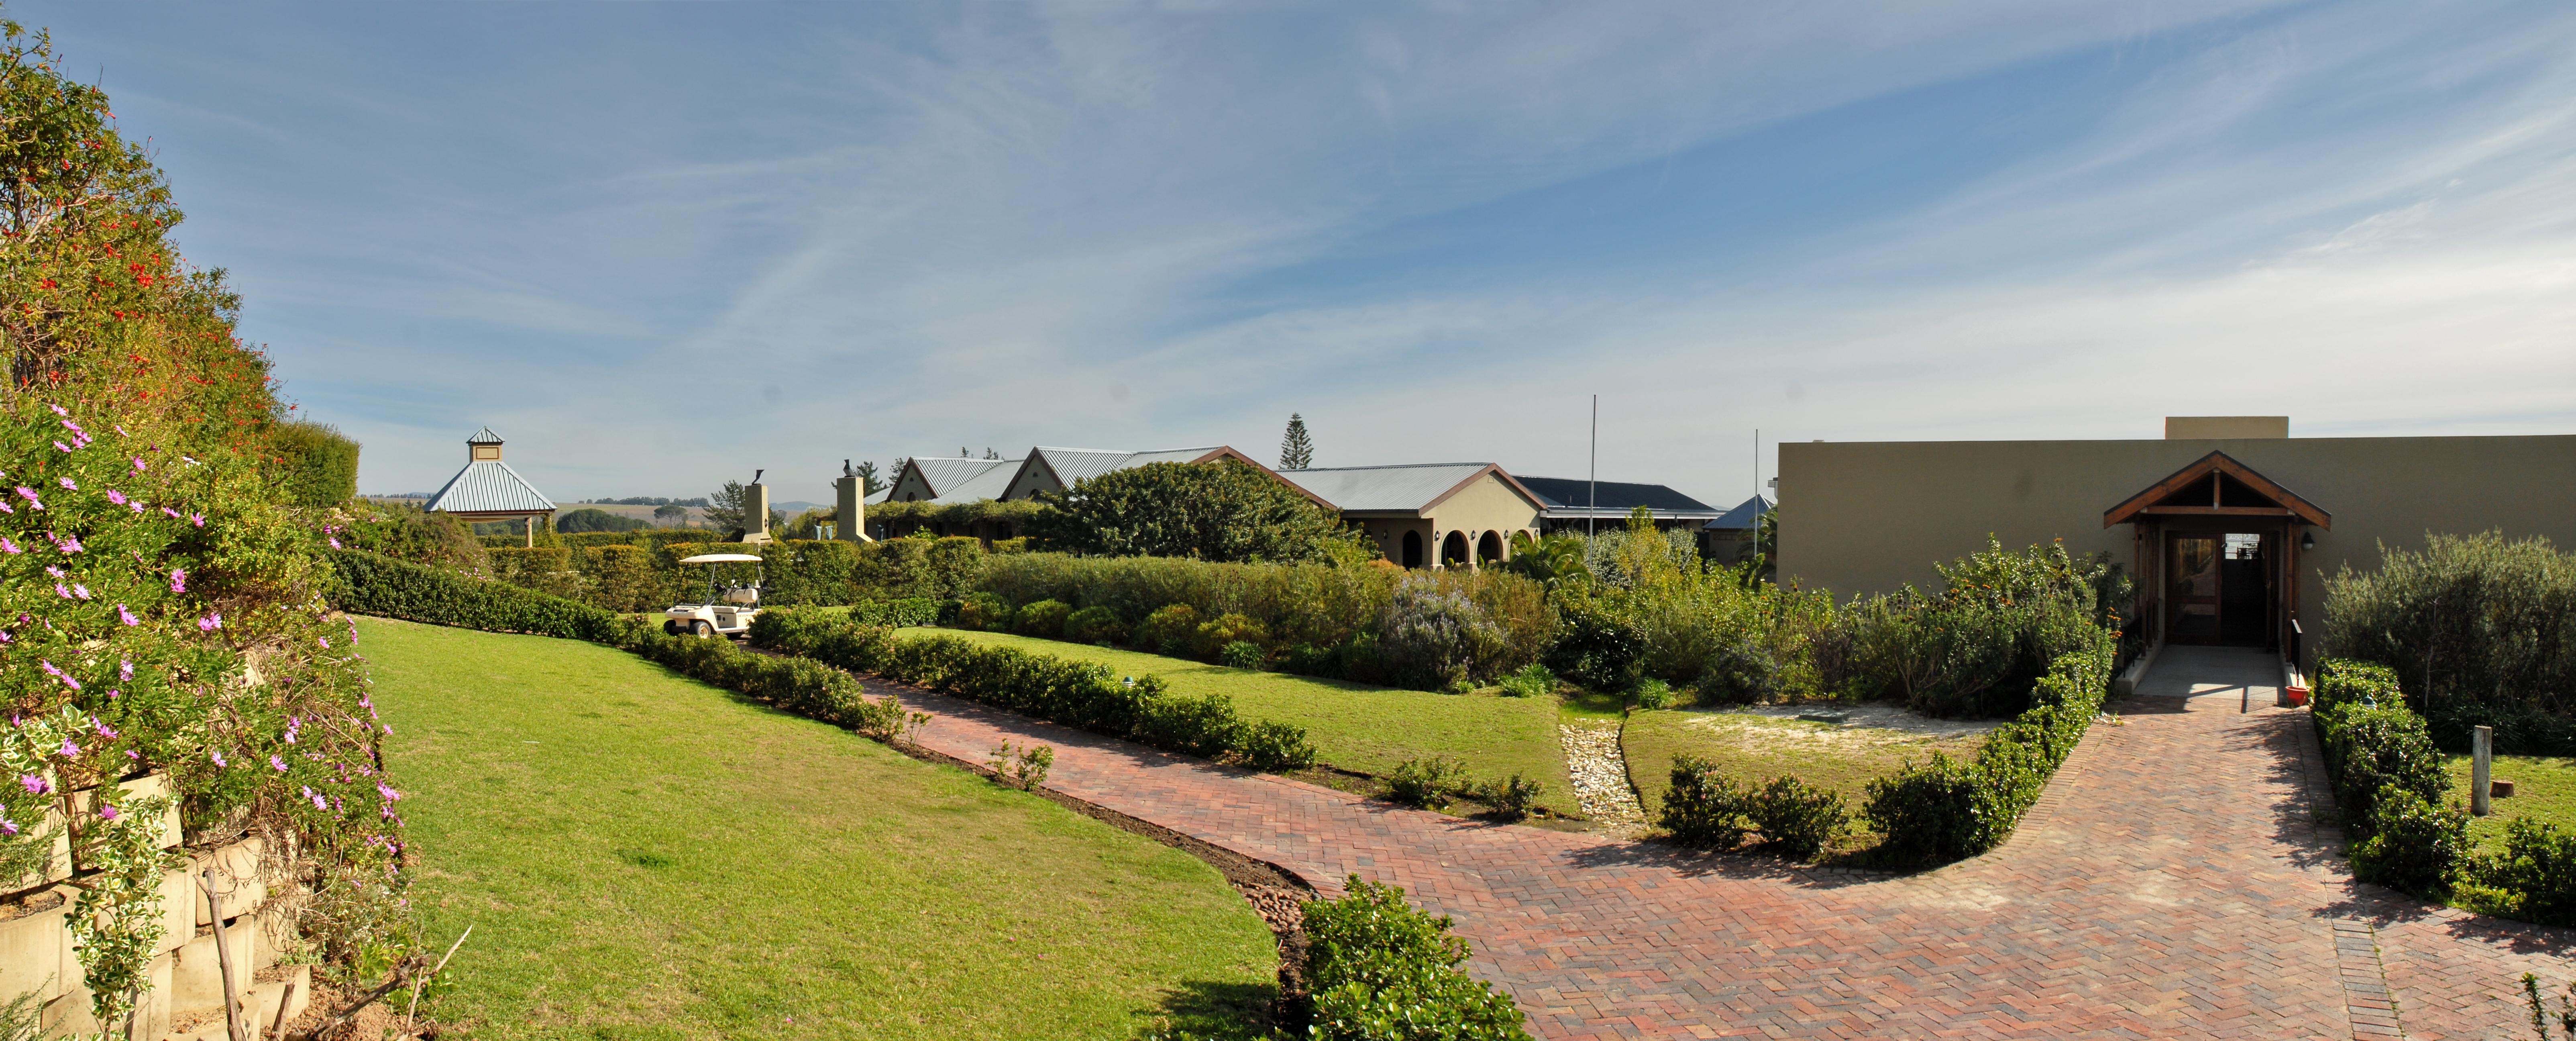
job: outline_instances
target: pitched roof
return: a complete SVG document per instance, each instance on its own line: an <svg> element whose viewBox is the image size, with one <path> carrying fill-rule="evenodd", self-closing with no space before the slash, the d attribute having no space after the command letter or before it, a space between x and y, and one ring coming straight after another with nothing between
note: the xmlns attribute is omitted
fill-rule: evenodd
<svg viewBox="0 0 2576 1041"><path fill-rule="evenodd" d="M1419 512L1430 508L1489 471L1539 505L1544 502L1494 464L1469 462L1362 467L1320 468L1278 472L1281 476L1345 513L1390 512Z"/></svg>
<svg viewBox="0 0 2576 1041"><path fill-rule="evenodd" d="M497 460L472 461L432 496L424 509L454 513L528 513L554 510L556 506L505 463Z"/></svg>
<svg viewBox="0 0 2576 1041"><path fill-rule="evenodd" d="M1729 510L1722 516L1707 523L1703 528L1711 530L1743 530L1755 527L1760 516L1773 508L1773 504L1758 494Z"/></svg>
<svg viewBox="0 0 2576 1041"><path fill-rule="evenodd" d="M467 439L467 444L501 444L504 440L486 425Z"/></svg>
<svg viewBox="0 0 2576 1041"><path fill-rule="evenodd" d="M1040 446L1032 450L1035 461L1049 467L1060 483L1068 487L1083 479L1154 462L1194 462L1226 448L1221 446L1139 451Z"/></svg>
<svg viewBox="0 0 2576 1041"><path fill-rule="evenodd" d="M1662 484L1598 481L1596 497L1593 483L1584 479L1519 476L1520 483L1540 497L1549 517L1626 516L1634 507L1644 505L1657 516L1684 519L1716 518L1723 512Z"/></svg>

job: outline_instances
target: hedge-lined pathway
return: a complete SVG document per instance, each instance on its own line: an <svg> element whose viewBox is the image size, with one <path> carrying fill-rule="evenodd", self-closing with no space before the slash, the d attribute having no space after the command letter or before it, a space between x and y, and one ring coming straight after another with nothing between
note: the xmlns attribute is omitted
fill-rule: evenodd
<svg viewBox="0 0 2576 1041"><path fill-rule="evenodd" d="M1656 845L1477 823L1385 806L1314 786L1222 769L908 689L903 700L939 715L922 740L944 753L978 761L1003 737L1055 745L1052 788L1288 868L1333 894L1348 873L1404 886L1419 903L1452 916L1477 950L1471 968L1515 993L1542 1038L1937 1037L2317 1038L2394 1037L2511 1039L2529 1030L2514 993L2525 970L2559 988L2576 975L2576 932L2496 924L2350 882L2336 853L2340 839L2309 813L2325 789L2304 713L2272 708L2269 687L2240 696L2221 657L2181 654L2158 666L2167 684L2124 704L2121 725L2095 726L2009 844L1990 855L1927 874L1896 879L1818 878L1744 858L1694 856ZM2179 697L2195 670L2217 676L2200 697Z"/></svg>

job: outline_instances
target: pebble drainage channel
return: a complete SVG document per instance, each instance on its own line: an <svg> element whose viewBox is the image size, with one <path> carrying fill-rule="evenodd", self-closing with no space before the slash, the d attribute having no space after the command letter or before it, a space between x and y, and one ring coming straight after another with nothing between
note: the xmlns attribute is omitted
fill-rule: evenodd
<svg viewBox="0 0 2576 1041"><path fill-rule="evenodd" d="M1628 778L1619 740L1619 725L1613 721L1588 721L1560 724L1560 736L1578 803L1585 816L1596 823L1596 832L1631 838L1646 831L1646 819Z"/></svg>

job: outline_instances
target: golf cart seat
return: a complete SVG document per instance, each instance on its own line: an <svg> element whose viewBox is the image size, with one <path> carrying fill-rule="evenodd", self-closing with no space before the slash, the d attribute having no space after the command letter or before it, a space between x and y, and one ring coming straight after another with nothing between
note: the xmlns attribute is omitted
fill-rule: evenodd
<svg viewBox="0 0 2576 1041"><path fill-rule="evenodd" d="M745 605L754 605L758 603L759 597L759 589L751 587L730 589L724 593L724 600L729 603Z"/></svg>

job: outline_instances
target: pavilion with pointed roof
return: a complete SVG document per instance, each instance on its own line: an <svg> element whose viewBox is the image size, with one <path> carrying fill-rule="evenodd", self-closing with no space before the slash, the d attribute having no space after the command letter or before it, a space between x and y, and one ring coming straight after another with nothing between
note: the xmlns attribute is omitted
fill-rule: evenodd
<svg viewBox="0 0 2576 1041"><path fill-rule="evenodd" d="M533 531L540 521L549 525L557 507L503 460L503 439L487 426L468 438L469 463L428 500L425 510L448 513L469 522L525 520L529 546L533 546Z"/></svg>

